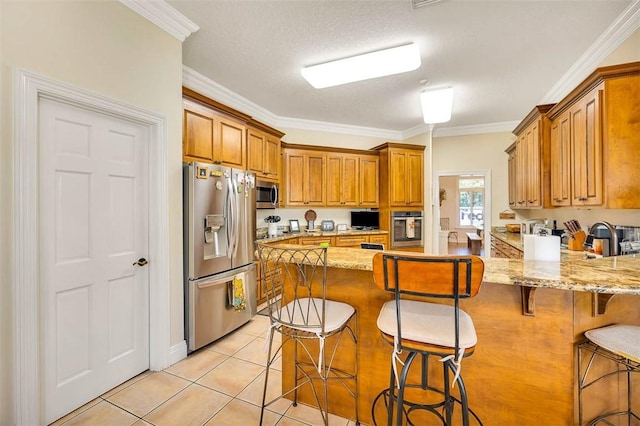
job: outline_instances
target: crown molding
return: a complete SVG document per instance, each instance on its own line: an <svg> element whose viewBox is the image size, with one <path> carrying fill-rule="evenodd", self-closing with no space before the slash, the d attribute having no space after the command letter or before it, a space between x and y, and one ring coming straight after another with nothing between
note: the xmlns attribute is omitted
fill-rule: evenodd
<svg viewBox="0 0 640 426"><path fill-rule="evenodd" d="M278 116L221 85L202 74L183 64L183 85L188 88L246 114L274 128L287 128L379 138L393 140L404 140L429 131L429 125L422 124L404 131L399 131L326 122L288 117ZM479 125L445 128L435 127L434 137L455 136L488 133L510 132L518 125L518 121L494 123Z"/></svg>
<svg viewBox="0 0 640 426"><path fill-rule="evenodd" d="M554 103L559 101L563 98L586 78L618 47L631 35L640 28L640 0L635 0L623 12L596 40L550 90L540 102L540 104Z"/></svg>
<svg viewBox="0 0 640 426"><path fill-rule="evenodd" d="M278 117L277 126L307 130L352 135L378 138L394 140L402 140L403 136L403 132L377 128L350 125L346 124L325 122L287 117Z"/></svg>
<svg viewBox="0 0 640 426"><path fill-rule="evenodd" d="M442 137L461 136L494 133L512 133L513 129L521 122L517 121L504 121L506 122L486 123L488 124L473 125L444 128L435 127L433 134L434 137Z"/></svg>
<svg viewBox="0 0 640 426"><path fill-rule="evenodd" d="M243 97L187 66L183 64L183 86L195 91L203 95L248 115L257 120L274 127L277 125L278 117L266 109Z"/></svg>
<svg viewBox="0 0 640 426"><path fill-rule="evenodd" d="M365 136L398 140L402 137L402 132L334 123L278 116L249 100L243 97L187 66L183 64L183 85L188 88L237 110L249 115L255 119L275 128L290 128Z"/></svg>
<svg viewBox="0 0 640 426"><path fill-rule="evenodd" d="M167 32L182 42L193 33L199 30L199 26L183 15L163 0L119 0L121 3Z"/></svg>

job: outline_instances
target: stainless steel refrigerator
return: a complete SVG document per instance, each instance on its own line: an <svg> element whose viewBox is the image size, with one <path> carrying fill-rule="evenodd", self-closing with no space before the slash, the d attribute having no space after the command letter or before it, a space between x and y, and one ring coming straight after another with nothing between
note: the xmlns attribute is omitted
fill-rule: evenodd
<svg viewBox="0 0 640 426"><path fill-rule="evenodd" d="M255 175L245 171L204 163L184 163L183 168L184 245L185 333L189 352L198 349L236 329L250 320L256 313L256 266L254 261L255 221L256 214Z"/></svg>

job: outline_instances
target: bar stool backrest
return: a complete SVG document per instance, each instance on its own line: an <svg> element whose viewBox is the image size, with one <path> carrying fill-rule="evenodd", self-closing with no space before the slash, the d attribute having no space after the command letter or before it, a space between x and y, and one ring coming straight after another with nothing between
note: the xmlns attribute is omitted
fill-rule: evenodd
<svg viewBox="0 0 640 426"><path fill-rule="evenodd" d="M295 247L258 244L258 256L261 268L260 276L267 296L268 310L271 321L298 330L324 333L325 329L326 317L325 303L326 299L326 261L327 251L326 247L307 247L303 248Z"/></svg>
<svg viewBox="0 0 640 426"><path fill-rule="evenodd" d="M484 263L480 257L472 255L466 256L437 256L378 253L374 256L373 263L374 281L380 289L396 293L398 295L408 295L457 299L473 297L477 294L481 286L484 270Z"/></svg>

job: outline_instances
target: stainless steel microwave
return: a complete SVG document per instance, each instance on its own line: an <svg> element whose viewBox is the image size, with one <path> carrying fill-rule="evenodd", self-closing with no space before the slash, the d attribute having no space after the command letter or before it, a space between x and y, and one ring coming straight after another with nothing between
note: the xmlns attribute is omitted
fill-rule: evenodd
<svg viewBox="0 0 640 426"><path fill-rule="evenodd" d="M256 180L256 209L274 209L279 207L279 199L280 195L279 188L279 184L275 182L264 181L260 180Z"/></svg>

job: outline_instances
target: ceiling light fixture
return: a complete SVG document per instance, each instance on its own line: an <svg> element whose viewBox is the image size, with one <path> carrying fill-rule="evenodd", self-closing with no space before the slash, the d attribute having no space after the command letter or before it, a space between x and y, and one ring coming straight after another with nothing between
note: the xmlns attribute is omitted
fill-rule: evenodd
<svg viewBox="0 0 640 426"><path fill-rule="evenodd" d="M397 47L386 49L343 59L303 68L300 73L313 87L318 89L340 85L353 82L406 72L417 69L421 64L419 47L413 43Z"/></svg>
<svg viewBox="0 0 640 426"><path fill-rule="evenodd" d="M440 88L426 89L420 92L420 97L425 124L433 124L447 122L451 119L453 96L453 87L442 87Z"/></svg>

